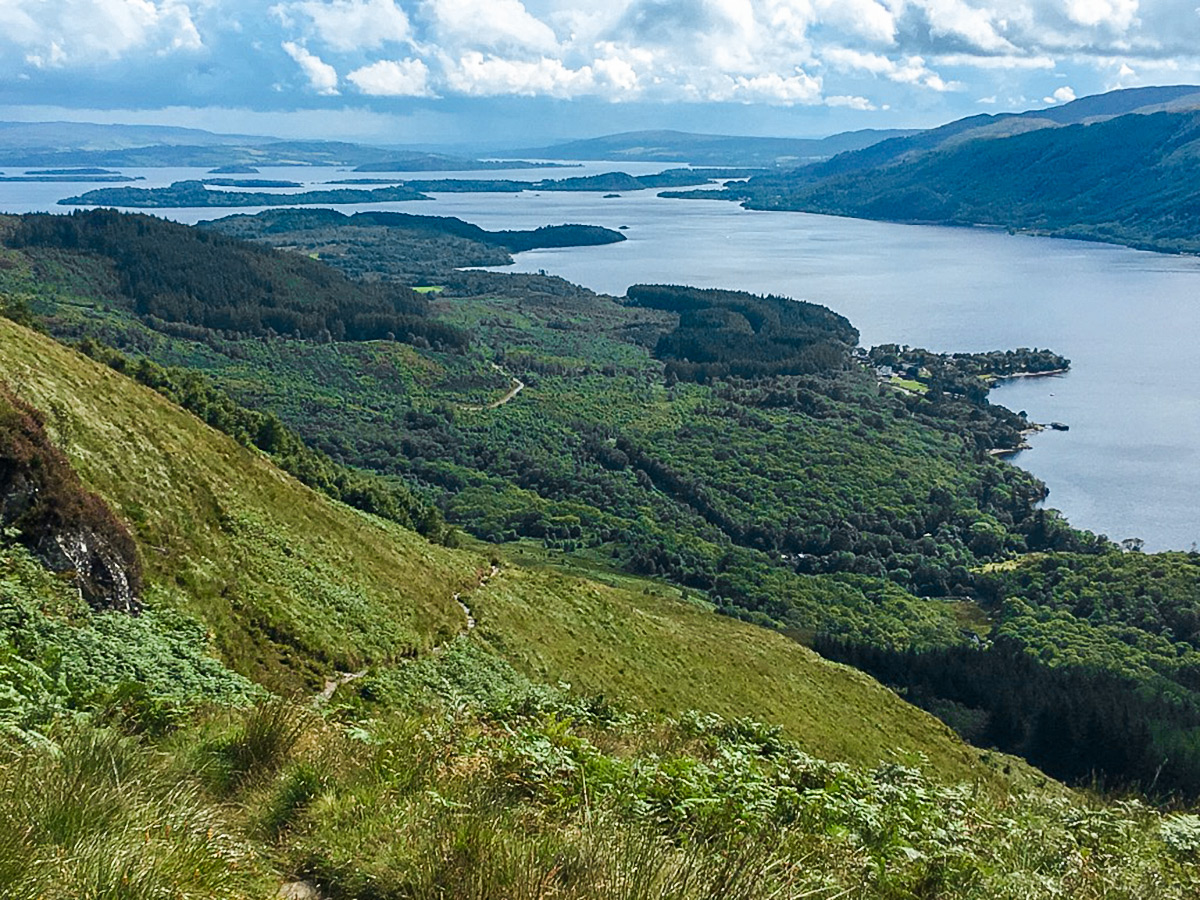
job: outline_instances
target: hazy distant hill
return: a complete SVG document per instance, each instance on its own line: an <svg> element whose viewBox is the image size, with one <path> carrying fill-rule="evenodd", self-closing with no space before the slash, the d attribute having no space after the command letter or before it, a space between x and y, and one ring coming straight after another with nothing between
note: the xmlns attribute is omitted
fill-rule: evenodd
<svg viewBox="0 0 1200 900"><path fill-rule="evenodd" d="M1082 98L1060 106L1014 114L980 115L957 120L936 128L894 137L857 148L844 148L832 159L808 168L804 174L808 177L819 177L853 171L860 171L910 158L925 152L979 138L1000 138L1042 129L1078 124L1087 124L1109 118L1136 113L1145 114L1167 110L1176 111L1200 107L1200 85L1178 85L1120 90Z"/></svg>
<svg viewBox="0 0 1200 900"><path fill-rule="evenodd" d="M984 224L1031 232L1104 241L1167 251L1200 252L1200 112L1200 87L1179 86L1121 91L1083 99L1061 107L1010 116L977 116L910 137L886 142L787 173L763 176L732 187L723 195L757 209L787 209L876 219L951 224Z"/></svg>
<svg viewBox="0 0 1200 900"><path fill-rule="evenodd" d="M903 130L865 130L838 134L821 139L807 139L698 134L666 130L630 132L564 143L542 148L518 151L514 155L538 158L577 160L592 159L686 162L700 165L789 166L827 158L842 152L863 148L887 139L916 133Z"/></svg>
<svg viewBox="0 0 1200 900"><path fill-rule="evenodd" d="M114 125L68 122L0 122L0 166L155 166L252 167L262 165L323 165L357 167L362 171L485 170L489 169L539 167L533 163L485 161L467 157L337 141L313 140L283 140L273 137L214 133L198 129L164 126Z"/></svg>
<svg viewBox="0 0 1200 900"><path fill-rule="evenodd" d="M20 122L0 121L0 151L7 153L15 151L109 151L148 146L154 144L169 145L215 146L244 144L249 141L266 143L278 139L269 137L238 134L220 134L193 128L152 125L103 124L59 121L51 122Z"/></svg>

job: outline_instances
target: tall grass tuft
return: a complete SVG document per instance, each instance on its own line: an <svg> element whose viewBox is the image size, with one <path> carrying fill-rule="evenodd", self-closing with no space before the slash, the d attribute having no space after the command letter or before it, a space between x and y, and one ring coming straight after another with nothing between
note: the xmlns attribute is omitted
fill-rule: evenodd
<svg viewBox="0 0 1200 900"><path fill-rule="evenodd" d="M155 755L110 731L78 726L57 736L57 753L31 747L13 749L0 765L0 895L9 900L85 898L89 900L157 900L161 898L230 898L246 896L248 849L229 833L217 808L164 772Z"/></svg>
<svg viewBox="0 0 1200 900"><path fill-rule="evenodd" d="M220 753L227 768L228 784L234 786L254 781L277 772L299 742L308 722L308 714L298 703L282 698L271 698L248 709L240 726L231 737L221 744Z"/></svg>

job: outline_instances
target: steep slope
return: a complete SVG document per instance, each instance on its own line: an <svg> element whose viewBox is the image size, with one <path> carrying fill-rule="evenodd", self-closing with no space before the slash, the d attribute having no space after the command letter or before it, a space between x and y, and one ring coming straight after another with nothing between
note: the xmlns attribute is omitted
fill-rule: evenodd
<svg viewBox="0 0 1200 900"><path fill-rule="evenodd" d="M281 473L264 456L242 447L134 382L45 337L0 318L0 370L17 395L46 412L49 428L88 487L99 492L131 527L144 563L148 609L180 608L206 625L222 658L237 670L271 687L287 689L315 684L335 668L386 668L443 643L464 628L464 614L452 595L474 590L488 565L475 553L433 546L414 533L332 502ZM643 593L550 572L505 566L499 576L466 597L481 625L472 635L537 680L571 682L584 691L674 715L692 709L775 720L813 752L860 763L923 757L938 779L1007 783L943 725L861 674L826 661L782 636L667 597L675 591L646 582Z"/></svg>
<svg viewBox="0 0 1200 900"><path fill-rule="evenodd" d="M912 159L925 153L946 148L967 141L1004 137L1047 128L1096 122L1125 115L1196 109L1200 104L1200 85L1177 85L1128 89L1087 96L1059 106L1017 113L983 114L963 118L932 129L894 137L859 148L846 148L831 159L795 171L796 177L811 181L849 172L866 171Z"/></svg>
<svg viewBox="0 0 1200 900"><path fill-rule="evenodd" d="M644 581L617 588L560 572L507 567L470 601L479 625L474 634L535 682L567 683L584 693L616 699L626 706L674 716L693 707L732 718L749 716L778 725L810 753L867 765L898 761L933 771L935 778L1006 786L1032 780L1045 784L1040 774L1008 756L984 753L961 742L947 726L902 701L872 679L851 668L833 665L783 635L716 615L701 606L681 601L676 590Z"/></svg>
<svg viewBox="0 0 1200 900"><path fill-rule="evenodd" d="M208 625L224 660L245 675L279 689L311 684L329 670L397 660L426 648L461 628L462 615L450 594L474 582L478 559L431 545L416 533L334 504L280 472L264 456L243 447L130 380L43 337L0 318L0 371L18 396L47 413L49 427L87 485L107 499L131 527L144 563L147 605L179 606Z"/></svg>
<svg viewBox="0 0 1200 900"><path fill-rule="evenodd" d="M752 208L796 210L877 219L954 224L988 224L1016 230L1113 242L1149 249L1192 252L1198 250L1200 183L1194 164L1200 151L1200 113L1186 111L1125 115L1092 122L977 138L968 133L923 153L911 147L903 152L834 160L825 168L799 171L791 175L756 179L729 192Z"/></svg>

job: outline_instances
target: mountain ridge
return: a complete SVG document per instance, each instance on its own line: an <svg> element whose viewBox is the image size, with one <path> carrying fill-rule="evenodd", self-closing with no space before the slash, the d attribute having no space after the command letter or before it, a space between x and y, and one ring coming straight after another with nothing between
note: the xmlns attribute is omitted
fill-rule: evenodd
<svg viewBox="0 0 1200 900"><path fill-rule="evenodd" d="M909 137L890 140L785 173L762 175L718 191L675 192L664 196L719 197L740 201L749 208L792 210L904 222L956 225L988 225L1036 234L1109 242L1165 252L1200 252L1200 226L1196 203L1200 187L1192 162L1200 156L1200 89L1184 85L1157 89L1145 88L1081 99L1052 111L1036 110L1015 116L975 116Z"/></svg>
<svg viewBox="0 0 1200 900"><path fill-rule="evenodd" d="M809 158L823 158L912 132L904 130L884 130L864 129L815 139L704 134L666 130L633 131L565 142L544 147L516 151L517 155L554 159L600 159L681 162L699 165L783 165L782 161Z"/></svg>

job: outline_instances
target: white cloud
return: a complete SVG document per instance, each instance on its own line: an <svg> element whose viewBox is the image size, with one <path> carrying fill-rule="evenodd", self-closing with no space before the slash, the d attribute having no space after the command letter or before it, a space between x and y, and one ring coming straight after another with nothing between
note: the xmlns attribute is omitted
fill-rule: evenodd
<svg viewBox="0 0 1200 900"><path fill-rule="evenodd" d="M422 12L435 23L436 32L443 42L449 41L458 46L495 49L518 49L549 53L557 49L559 42L553 30L546 23L530 14L520 0L425 0Z"/></svg>
<svg viewBox="0 0 1200 900"><path fill-rule="evenodd" d="M319 94L328 96L337 95L338 76L335 68L325 62L302 46L290 41L285 41L281 45L284 50L300 67L308 79L310 88Z"/></svg>
<svg viewBox="0 0 1200 900"><path fill-rule="evenodd" d="M271 8L271 13L287 28L297 27L300 19L307 20L308 32L333 50L350 51L357 49L376 49L387 43L403 43L411 39L411 26L407 14L391 0L300 0L296 2L281 3Z"/></svg>
<svg viewBox="0 0 1200 900"><path fill-rule="evenodd" d="M902 7L903 3L882 3L875 0L816 0L816 10L819 21L836 26L878 44L892 44L895 40L897 29L895 9Z"/></svg>
<svg viewBox="0 0 1200 900"><path fill-rule="evenodd" d="M629 60L613 54L594 60L592 67L599 82L609 85L618 92L613 99L627 99L639 92L639 75L636 68Z"/></svg>
<svg viewBox="0 0 1200 900"><path fill-rule="evenodd" d="M1022 56L1009 54L997 55L982 55L957 53L955 54L939 54L932 60L938 65L950 67L966 66L979 69L1016 70L1047 70L1054 69L1056 65L1055 59L1047 55Z"/></svg>
<svg viewBox="0 0 1200 900"><path fill-rule="evenodd" d="M862 71L877 76L882 76L895 83L920 86L939 92L958 90L963 86L956 82L947 82L936 72L928 67L922 56L911 56L901 59L895 59L881 54L858 51L842 47L830 47L823 52L823 60L835 68L845 71Z"/></svg>
<svg viewBox="0 0 1200 900"><path fill-rule="evenodd" d="M992 10L973 6L963 0L923 0L923 5L932 33L936 35L951 36L961 39L980 50L988 52L1010 52L1016 49L997 29L996 15Z"/></svg>
<svg viewBox="0 0 1200 900"><path fill-rule="evenodd" d="M154 53L200 49L203 44L188 6L177 0L56 0L3 0L0 4L0 47L5 41L25 50L24 58L37 67L55 66L118 59L138 50Z"/></svg>
<svg viewBox="0 0 1200 900"><path fill-rule="evenodd" d="M1088 27L1104 26L1121 33L1126 30L1136 21L1139 5L1138 0L1066 0L1066 11L1069 18L1076 23Z"/></svg>
<svg viewBox="0 0 1200 900"><path fill-rule="evenodd" d="M1044 95L1047 71L1082 94L1122 85L1200 81L1200 0L744 0L310 0L269 0L261 4L232 0L0 0L0 76L16 96L38 104L51 99L45 86L72 83L72 90L105 92L106 104L153 94L155 104L261 105L263 109L313 105L314 95L334 96L340 88L368 106L374 97L534 96L581 97L661 103L718 101L778 105L822 104L863 113L893 107L888 123L909 117L922 123L978 111L977 98L995 97L998 109Z"/></svg>
<svg viewBox="0 0 1200 900"><path fill-rule="evenodd" d="M492 96L508 94L530 96L572 97L590 93L595 84L595 76L590 66L573 69L568 68L559 59L544 57L534 61L517 60L485 55L477 51L469 51L447 68L445 79L450 90L472 96Z"/></svg>
<svg viewBox="0 0 1200 900"><path fill-rule="evenodd" d="M1056 89L1051 96L1043 97L1043 102L1049 104L1056 104L1067 103L1075 100L1076 96L1075 92L1070 86L1063 86Z"/></svg>
<svg viewBox="0 0 1200 900"><path fill-rule="evenodd" d="M838 69L845 71L861 70L874 75L889 75L897 70L898 64L892 59L882 54L843 47L833 46L825 49L821 52L822 59L827 63Z"/></svg>
<svg viewBox="0 0 1200 900"><path fill-rule="evenodd" d="M731 99L745 103L762 102L779 105L812 104L821 102L822 81L798 69L787 77L772 73L750 77L742 76L736 77L728 94L716 92L708 99L719 100Z"/></svg>
<svg viewBox="0 0 1200 900"><path fill-rule="evenodd" d="M348 73L346 79L352 83L363 93L369 96L394 96L427 97L432 95L428 85L429 68L421 59L410 58L402 60L381 60Z"/></svg>
<svg viewBox="0 0 1200 900"><path fill-rule="evenodd" d="M825 105L832 107L840 107L852 109L860 111L871 111L878 108L867 98L859 96L843 95L829 96L825 100Z"/></svg>

